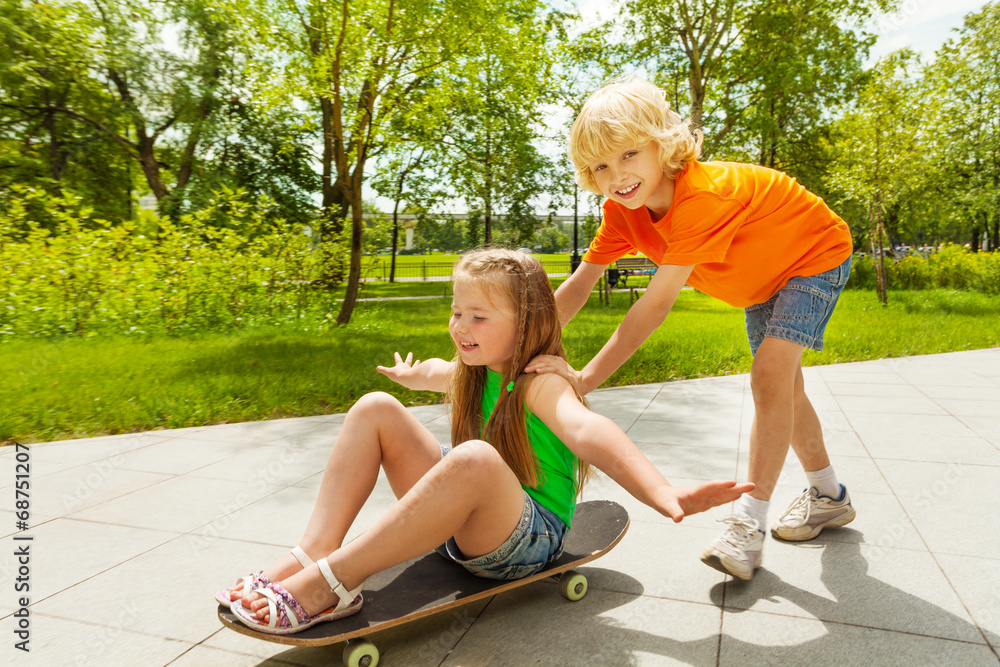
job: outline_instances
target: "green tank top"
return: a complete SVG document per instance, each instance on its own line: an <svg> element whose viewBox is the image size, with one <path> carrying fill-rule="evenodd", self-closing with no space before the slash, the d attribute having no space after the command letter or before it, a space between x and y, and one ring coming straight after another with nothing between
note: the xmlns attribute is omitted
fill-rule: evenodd
<svg viewBox="0 0 1000 667"><path fill-rule="evenodd" d="M526 415L526 422L529 440L533 447L540 463L538 488L532 488L522 485L525 491L540 504L551 511L570 527L576 504L576 484L577 458L540 419L528 411ZM503 375L487 368L487 379L482 398L482 407L485 423L498 402Z"/></svg>

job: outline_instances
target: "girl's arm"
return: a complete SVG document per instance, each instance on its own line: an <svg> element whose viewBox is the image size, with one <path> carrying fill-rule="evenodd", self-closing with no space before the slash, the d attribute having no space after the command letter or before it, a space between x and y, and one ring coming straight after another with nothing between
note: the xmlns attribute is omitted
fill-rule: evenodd
<svg viewBox="0 0 1000 667"><path fill-rule="evenodd" d="M532 380L526 397L528 408L546 424L564 444L580 458L600 469L638 500L678 522L685 516L696 513L733 501L754 488L752 483L738 484L734 481L717 480L689 486L672 486L619 427L610 420L589 410L579 401L568 381L557 374L547 374Z"/></svg>
<svg viewBox="0 0 1000 667"><path fill-rule="evenodd" d="M645 293L636 301L609 340L592 360L580 371L573 370L566 361L558 357L541 355L532 359L523 371L529 373L557 373L576 383L584 395L599 386L626 361L665 320L694 266L661 265L653 276Z"/></svg>
<svg viewBox="0 0 1000 667"><path fill-rule="evenodd" d="M395 382L409 389L442 392L447 392L454 368L454 362L436 358L432 358L422 362L418 360L414 362L412 353L408 353L405 360L401 358L400 353L394 352L395 363L393 367L378 366L377 371L388 377Z"/></svg>

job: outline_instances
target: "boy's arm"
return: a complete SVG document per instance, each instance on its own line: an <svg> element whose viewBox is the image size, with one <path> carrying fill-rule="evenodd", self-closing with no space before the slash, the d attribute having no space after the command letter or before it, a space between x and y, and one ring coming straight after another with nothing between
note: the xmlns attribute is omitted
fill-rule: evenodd
<svg viewBox="0 0 1000 667"><path fill-rule="evenodd" d="M685 516L733 501L754 488L751 483L739 484L731 480L717 480L689 486L672 486L621 429L610 420L587 409L578 399L566 379L557 374L538 376L529 386L526 401L529 409L546 424L561 441L581 459L600 469L638 500L678 522Z"/></svg>
<svg viewBox="0 0 1000 667"><path fill-rule="evenodd" d="M634 303L610 339L581 372L574 371L562 358L551 356L538 356L526 365L525 372L558 373L572 382L576 382L582 393L586 394L599 386L630 357L663 321L669 312L694 266L661 265L653 276L644 295Z"/></svg>
<svg viewBox="0 0 1000 667"><path fill-rule="evenodd" d="M436 358L432 358L422 362L418 360L414 362L412 353L408 353L406 359L402 359L399 353L395 351L394 355L395 363L393 367L378 366L377 371L388 377L395 382L409 389L442 392L447 392L454 368L454 362Z"/></svg>
<svg viewBox="0 0 1000 667"><path fill-rule="evenodd" d="M563 328L570 322L588 300L594 287L608 266L582 261L577 269L555 292L555 297L559 314L560 324Z"/></svg>

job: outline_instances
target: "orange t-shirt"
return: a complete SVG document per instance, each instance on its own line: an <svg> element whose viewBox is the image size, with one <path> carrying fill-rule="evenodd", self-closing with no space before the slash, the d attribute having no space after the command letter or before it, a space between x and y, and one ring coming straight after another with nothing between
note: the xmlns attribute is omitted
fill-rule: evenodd
<svg viewBox="0 0 1000 667"><path fill-rule="evenodd" d="M792 277L813 275L836 268L850 256L853 250L849 227L817 196L809 192L793 178L781 172L751 164L697 161L689 163L675 181L674 198L665 217L655 222L646 206L633 211L610 199L604 203L604 219L583 260L598 264L608 264L627 254L639 251L657 264L696 265L686 283L737 308L768 301Z"/></svg>

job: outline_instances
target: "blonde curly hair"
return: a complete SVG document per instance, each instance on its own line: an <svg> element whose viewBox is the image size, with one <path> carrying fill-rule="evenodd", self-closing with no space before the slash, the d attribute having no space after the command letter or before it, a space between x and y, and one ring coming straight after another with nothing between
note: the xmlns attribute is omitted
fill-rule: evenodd
<svg viewBox="0 0 1000 667"><path fill-rule="evenodd" d="M590 167L594 161L623 149L640 145L650 141L655 142L664 172L669 178L676 178L687 163L699 159L704 137L700 129L693 130L677 113L671 110L663 90L651 83L638 77L631 76L611 80L588 98L570 130L569 154L576 168L576 182L582 188L591 192L600 193Z"/></svg>

